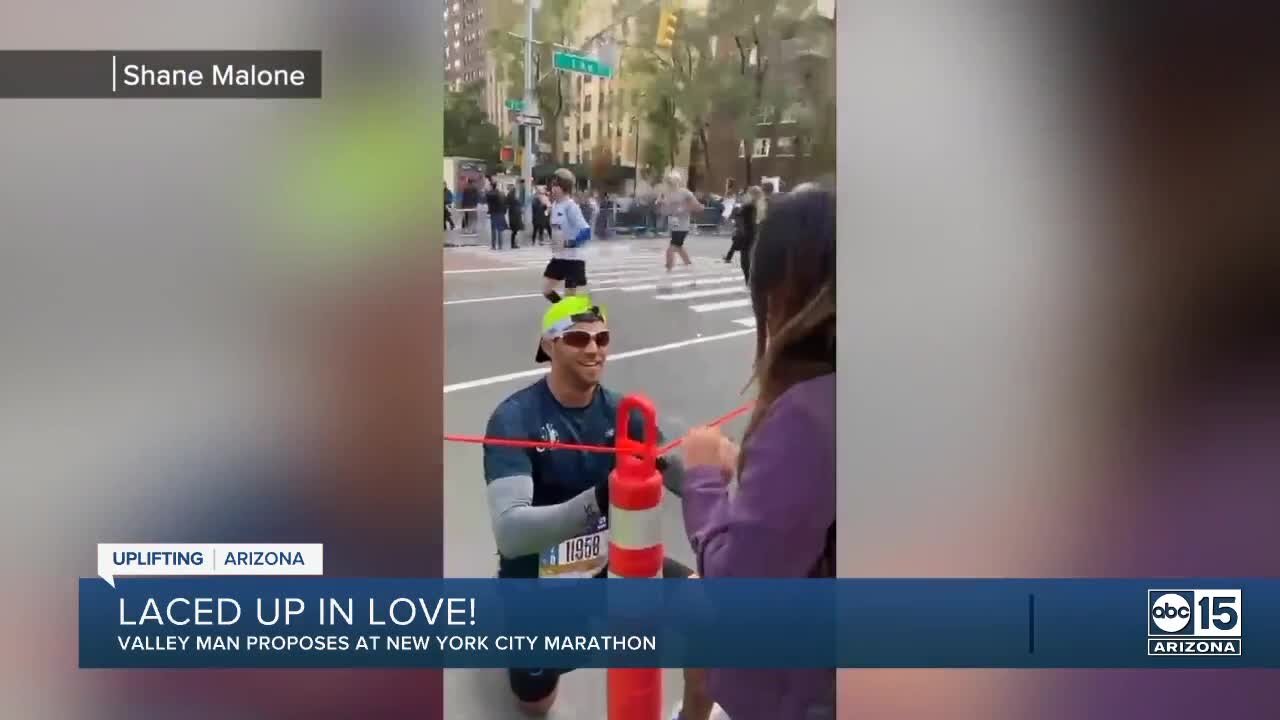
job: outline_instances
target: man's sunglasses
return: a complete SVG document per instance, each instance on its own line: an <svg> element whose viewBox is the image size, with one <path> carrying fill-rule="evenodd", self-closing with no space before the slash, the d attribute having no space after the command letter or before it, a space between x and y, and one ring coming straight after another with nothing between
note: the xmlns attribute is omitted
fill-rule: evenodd
<svg viewBox="0 0 1280 720"><path fill-rule="evenodd" d="M605 348L609 345L610 339L610 332L606 330L593 333L581 330L571 330L563 333L557 338L568 346L577 349L582 349L588 347L593 339L599 348Z"/></svg>

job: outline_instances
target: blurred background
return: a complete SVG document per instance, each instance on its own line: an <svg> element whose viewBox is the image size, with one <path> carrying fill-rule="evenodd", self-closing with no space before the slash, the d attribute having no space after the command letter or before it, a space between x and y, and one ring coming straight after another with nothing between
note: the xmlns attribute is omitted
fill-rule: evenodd
<svg viewBox="0 0 1280 720"><path fill-rule="evenodd" d="M866 0L839 4L841 214L840 575L863 577L1275 576L1280 570L1280 528L1272 521L1280 496L1280 204L1280 94L1274 5L1239 2L898 3ZM1279 674L1261 671L845 671L841 672L841 718L1266 718L1280 716Z"/></svg>
<svg viewBox="0 0 1280 720"><path fill-rule="evenodd" d="M11 49L319 49L325 56L322 100L0 101L0 392L5 410L0 425L6 520L3 704L0 716L22 718L441 717L439 672L77 672L75 577L94 575L96 541L323 541L328 575L439 576L441 568L439 488L440 382L440 275L437 203L421 202L440 162L441 14L431 3L341 1L180 3L0 2L0 47Z"/></svg>

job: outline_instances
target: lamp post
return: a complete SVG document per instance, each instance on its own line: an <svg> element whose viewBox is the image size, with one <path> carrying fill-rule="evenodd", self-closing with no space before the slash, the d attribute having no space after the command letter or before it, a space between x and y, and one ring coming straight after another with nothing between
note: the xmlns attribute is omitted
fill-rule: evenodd
<svg viewBox="0 0 1280 720"><path fill-rule="evenodd" d="M634 163L634 180L633 195L638 195L640 178L640 164L641 162L639 154L640 150L640 124L638 115L632 115L632 125L634 126L635 142L635 152L633 157Z"/></svg>

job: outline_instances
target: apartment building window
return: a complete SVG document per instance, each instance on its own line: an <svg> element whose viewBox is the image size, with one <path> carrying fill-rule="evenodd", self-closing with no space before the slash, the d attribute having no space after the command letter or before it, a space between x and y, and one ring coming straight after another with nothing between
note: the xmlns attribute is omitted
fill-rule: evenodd
<svg viewBox="0 0 1280 720"><path fill-rule="evenodd" d="M582 163L586 164L590 163L591 154L591 150L584 150L582 153Z"/></svg>
<svg viewBox="0 0 1280 720"><path fill-rule="evenodd" d="M776 142L777 156L784 157L795 157L796 138L792 137L779 137Z"/></svg>
<svg viewBox="0 0 1280 720"><path fill-rule="evenodd" d="M754 141L753 150L753 158L769 157L771 143L770 138L758 138Z"/></svg>
<svg viewBox="0 0 1280 720"><path fill-rule="evenodd" d="M582 127L581 138L583 140L590 140L591 136L591 128L590 124L587 124Z"/></svg>
<svg viewBox="0 0 1280 720"><path fill-rule="evenodd" d="M738 158L745 158L746 154L746 147L745 140L740 140L739 144L738 153Z"/></svg>
<svg viewBox="0 0 1280 720"><path fill-rule="evenodd" d="M566 165L570 165L570 154L567 150L563 152L562 164Z"/></svg>
<svg viewBox="0 0 1280 720"><path fill-rule="evenodd" d="M584 102L584 111L588 112L592 111L592 95L586 95Z"/></svg>

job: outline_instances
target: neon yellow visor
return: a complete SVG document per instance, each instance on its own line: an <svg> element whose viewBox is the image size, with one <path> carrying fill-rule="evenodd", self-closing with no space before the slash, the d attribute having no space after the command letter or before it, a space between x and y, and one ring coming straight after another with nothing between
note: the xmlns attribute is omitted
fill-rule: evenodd
<svg viewBox="0 0 1280 720"><path fill-rule="evenodd" d="M588 296L568 296L553 304L544 314L541 327L541 333L534 361L540 363L549 361L550 357L543 351L541 343L542 339L556 339L578 322L606 321L606 314L604 308L593 303Z"/></svg>

